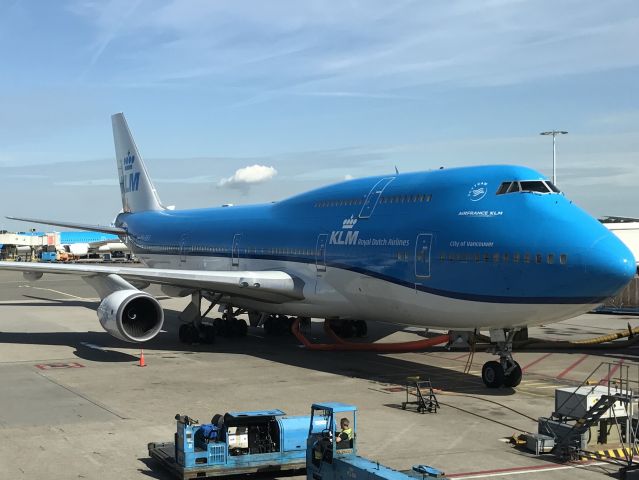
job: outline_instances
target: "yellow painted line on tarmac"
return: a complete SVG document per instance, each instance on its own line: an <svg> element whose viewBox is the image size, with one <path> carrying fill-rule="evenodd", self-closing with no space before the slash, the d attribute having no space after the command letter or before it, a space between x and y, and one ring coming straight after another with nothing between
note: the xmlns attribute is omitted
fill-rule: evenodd
<svg viewBox="0 0 639 480"><path fill-rule="evenodd" d="M48 288L38 287L28 285L24 285L23 288L28 288L40 290L47 291L67 296L73 298L81 300L94 300L92 299L78 296L74 295L64 292Z"/></svg>

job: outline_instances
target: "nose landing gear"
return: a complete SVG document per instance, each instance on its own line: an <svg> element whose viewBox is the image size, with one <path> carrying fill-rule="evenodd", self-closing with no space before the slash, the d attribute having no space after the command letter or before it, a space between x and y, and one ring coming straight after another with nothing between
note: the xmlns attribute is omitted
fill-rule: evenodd
<svg viewBox="0 0 639 480"><path fill-rule="evenodd" d="M502 386L513 388L519 385L522 379L522 370L520 366L512 357L512 344L516 331L513 329L505 329L501 330L490 330L491 340L494 344L492 351L493 354L499 355L500 361L490 361L485 363L482 369L482 379L485 385L489 388L498 388Z"/></svg>

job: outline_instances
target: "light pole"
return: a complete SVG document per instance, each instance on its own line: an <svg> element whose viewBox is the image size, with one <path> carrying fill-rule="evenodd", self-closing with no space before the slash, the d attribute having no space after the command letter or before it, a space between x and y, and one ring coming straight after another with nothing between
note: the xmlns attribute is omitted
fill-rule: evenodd
<svg viewBox="0 0 639 480"><path fill-rule="evenodd" d="M553 139L553 170L552 181L556 186L556 136L569 133L566 131L561 131L554 130L550 131L541 132L540 135L552 135Z"/></svg>

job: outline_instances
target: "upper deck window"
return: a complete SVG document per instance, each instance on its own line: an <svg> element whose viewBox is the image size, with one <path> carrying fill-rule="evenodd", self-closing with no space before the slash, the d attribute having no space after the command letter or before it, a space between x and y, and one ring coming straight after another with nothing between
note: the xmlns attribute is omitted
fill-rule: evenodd
<svg viewBox="0 0 639 480"><path fill-rule="evenodd" d="M551 193L560 193L560 191L551 181L533 180L527 181L511 181L503 182L499 187L496 193L497 195L518 192Z"/></svg>

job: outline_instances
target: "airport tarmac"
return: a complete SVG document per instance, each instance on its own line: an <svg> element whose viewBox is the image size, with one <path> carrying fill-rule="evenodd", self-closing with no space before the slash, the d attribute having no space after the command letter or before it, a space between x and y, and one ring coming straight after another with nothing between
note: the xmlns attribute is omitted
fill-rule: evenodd
<svg viewBox="0 0 639 480"><path fill-rule="evenodd" d="M518 389L486 390L480 378L481 365L494 356L477 352L469 374L463 373L468 352L439 349L423 353L385 354L346 352L313 352L302 349L292 336L265 337L261 329L249 329L249 336L241 339L218 339L217 344L186 347L177 340L177 315L187 300L161 297L166 311L165 331L143 347L147 368L138 367L139 346L126 344L103 332L95 313L98 302L95 292L76 277L50 275L35 283L24 282L20 273L0 272L0 479L167 479L171 477L147 457L147 442L172 440L175 431L174 416L180 412L207 422L213 414L230 411L279 408L292 415L309 414L311 403L318 401L341 401L359 406L358 437L360 454L399 470L425 463L445 471L450 478L596 479L605 477L619 468L600 462L578 465L565 465L515 449L504 440L516 432L537 430L536 417L550 415L554 406L554 388L579 384L601 361L623 361L623 365L635 365L639 347L608 350L542 350L515 353L525 375ZM530 330L530 336L561 340L591 337L639 324L639 317L592 314ZM432 379L442 408L434 415L400 410L404 395L401 385L409 374ZM418 339L423 330L369 323L369 339L388 341ZM321 324L316 323L312 330L321 342Z"/></svg>

